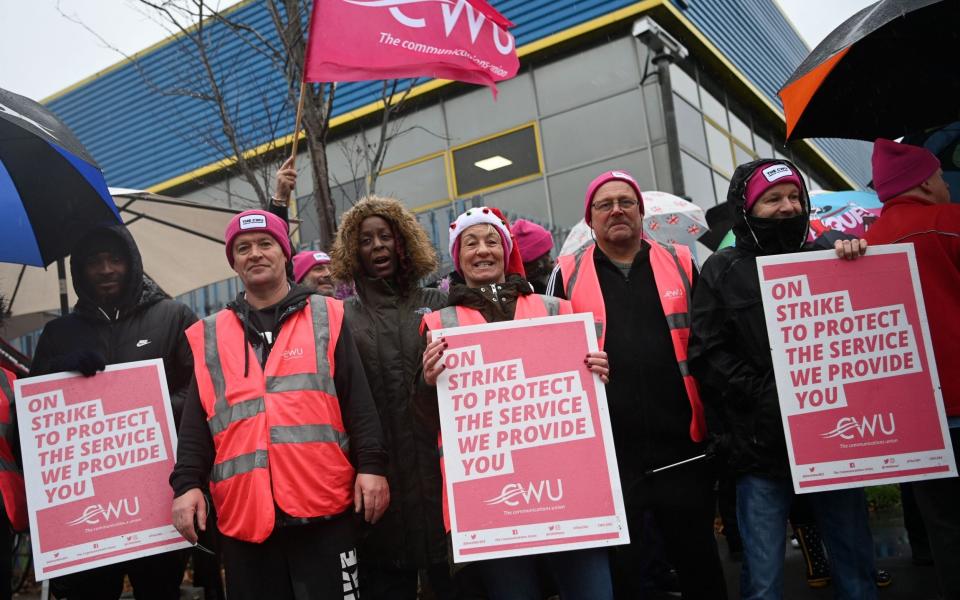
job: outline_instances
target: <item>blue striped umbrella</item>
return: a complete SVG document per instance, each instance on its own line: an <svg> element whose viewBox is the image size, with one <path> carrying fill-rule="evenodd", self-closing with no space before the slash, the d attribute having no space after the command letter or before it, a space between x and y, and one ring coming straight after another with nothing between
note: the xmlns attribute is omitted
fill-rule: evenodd
<svg viewBox="0 0 960 600"><path fill-rule="evenodd" d="M44 267L69 253L73 246L91 226L111 221L122 222L100 169L73 133L55 115L42 105L25 97L0 89L0 261Z"/></svg>

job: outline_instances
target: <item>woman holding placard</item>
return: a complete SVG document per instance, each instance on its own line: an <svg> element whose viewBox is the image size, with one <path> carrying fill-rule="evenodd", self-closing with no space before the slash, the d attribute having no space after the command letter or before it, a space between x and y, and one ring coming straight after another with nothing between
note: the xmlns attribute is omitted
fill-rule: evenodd
<svg viewBox="0 0 960 600"><path fill-rule="evenodd" d="M572 313L569 302L536 294L525 278L520 254L507 221L496 208L478 207L461 214L451 225L448 248L456 270L452 278L447 308L424 315L423 321L428 343L423 358L421 388L416 395L417 407L423 419L439 433L440 423L435 387L438 377L445 367L442 358L447 345L443 337L433 341L431 331L441 328ZM612 600L613 594L606 548L548 553L540 556L564 600ZM540 600L543 596L533 556L514 556L476 562L476 567L490 600ZM608 362L604 352L590 352L583 360L606 384L608 373ZM448 505L444 497L444 523L449 531Z"/></svg>

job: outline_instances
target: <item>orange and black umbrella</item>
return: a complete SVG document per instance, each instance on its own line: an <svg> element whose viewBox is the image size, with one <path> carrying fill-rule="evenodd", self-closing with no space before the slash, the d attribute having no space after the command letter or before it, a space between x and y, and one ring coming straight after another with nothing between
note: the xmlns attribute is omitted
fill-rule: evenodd
<svg viewBox="0 0 960 600"><path fill-rule="evenodd" d="M960 0L883 0L861 10L830 33L806 58L779 92L786 116L788 140L815 137L831 137L873 140L878 137L893 138L960 119Z"/></svg>

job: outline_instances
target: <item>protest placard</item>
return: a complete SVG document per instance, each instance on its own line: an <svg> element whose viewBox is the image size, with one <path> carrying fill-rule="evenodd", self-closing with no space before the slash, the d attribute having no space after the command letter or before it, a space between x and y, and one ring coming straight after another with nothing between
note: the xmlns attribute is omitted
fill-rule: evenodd
<svg viewBox="0 0 960 600"><path fill-rule="evenodd" d="M799 493L953 476L957 473L953 456L912 243L869 248L867 255L853 261L839 260L833 251L802 253L762 257L757 262L783 423L795 490Z"/></svg>
<svg viewBox="0 0 960 600"><path fill-rule="evenodd" d="M449 344L443 359L446 366L437 384L454 555L457 562L630 543L603 384L583 364L586 353L598 349L592 316L581 314L493 323L438 330L433 335L443 336Z"/></svg>
<svg viewBox="0 0 960 600"><path fill-rule="evenodd" d="M173 494L168 481L176 456L176 437L162 360L155 359L108 366L105 371L89 378L75 373L59 373L16 380L15 391L36 578L45 579L190 546L172 526L171 509Z"/></svg>

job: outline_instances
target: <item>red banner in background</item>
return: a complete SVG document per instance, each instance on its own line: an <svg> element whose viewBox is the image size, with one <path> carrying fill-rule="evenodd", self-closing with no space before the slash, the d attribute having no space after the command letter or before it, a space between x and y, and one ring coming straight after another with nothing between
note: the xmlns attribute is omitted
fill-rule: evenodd
<svg viewBox="0 0 960 600"><path fill-rule="evenodd" d="M316 0L311 20L303 80L319 82L352 81L415 77L443 78L489 86L496 92L495 83L513 77L519 68L514 38L505 28L513 25L483 0Z"/></svg>

